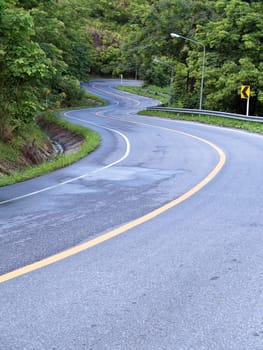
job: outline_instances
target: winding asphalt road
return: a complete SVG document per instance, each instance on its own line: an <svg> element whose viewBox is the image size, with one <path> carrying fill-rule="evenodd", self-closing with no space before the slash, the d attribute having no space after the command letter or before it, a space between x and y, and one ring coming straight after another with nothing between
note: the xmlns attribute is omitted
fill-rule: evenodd
<svg viewBox="0 0 263 350"><path fill-rule="evenodd" d="M67 112L65 118L98 131L102 138L101 146L89 156L69 167L35 179L0 189L0 350L106 350L147 349L162 350L263 350L263 220L262 216L263 198L263 137L256 134L187 122L175 121L135 115L137 111L157 102L113 89L120 82L113 80L94 80L84 88L110 101L107 107Z"/></svg>

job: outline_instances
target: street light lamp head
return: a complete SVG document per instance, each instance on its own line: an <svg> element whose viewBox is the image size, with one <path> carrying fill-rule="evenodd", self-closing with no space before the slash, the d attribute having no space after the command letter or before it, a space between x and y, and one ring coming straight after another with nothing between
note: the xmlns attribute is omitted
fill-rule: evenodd
<svg viewBox="0 0 263 350"><path fill-rule="evenodd" d="M170 36L173 38L180 38L181 36L179 34L175 33L170 33Z"/></svg>
<svg viewBox="0 0 263 350"><path fill-rule="evenodd" d="M200 89L200 100L199 107L200 111L202 109L203 91L204 78L205 60L205 50L206 52L205 46L202 42L186 37L182 35L180 35L176 33L170 33L170 36L173 38L180 38L191 42L200 45L202 45L203 49L202 67L202 73Z"/></svg>

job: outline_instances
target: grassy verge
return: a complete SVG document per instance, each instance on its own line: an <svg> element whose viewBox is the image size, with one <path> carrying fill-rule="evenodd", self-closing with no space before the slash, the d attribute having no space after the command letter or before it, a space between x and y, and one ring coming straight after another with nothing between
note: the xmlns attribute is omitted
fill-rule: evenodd
<svg viewBox="0 0 263 350"><path fill-rule="evenodd" d="M95 96L90 93L86 91L85 91L84 95L80 101L79 101L77 106L74 106L67 108L61 110L74 110L84 108L92 108L96 107L105 106L108 104L106 100L97 96Z"/></svg>
<svg viewBox="0 0 263 350"><path fill-rule="evenodd" d="M169 87L163 87L163 88L152 85L144 86L121 86L123 85L116 87L120 90L128 92L135 94L144 96L152 98L158 100L163 104L167 104L168 103L170 98L169 93Z"/></svg>
<svg viewBox="0 0 263 350"><path fill-rule="evenodd" d="M160 117L180 120L193 121L208 124L217 125L223 127L236 128L246 130L252 132L263 133L263 123L244 121L233 119L221 117L186 114L174 113L170 112L154 111L145 110L138 113L138 114L143 115L155 116ZM169 87L162 88L155 86L150 85L148 86L140 86L136 87L120 86L118 88L125 91L149 97L160 100L163 104L167 104L169 100ZM161 96L165 94L168 96Z"/></svg>
<svg viewBox="0 0 263 350"><path fill-rule="evenodd" d="M263 123L246 121L239 120L221 117L210 116L206 116L186 114L174 113L170 112L154 111L145 110L138 113L141 115L145 115L154 116L172 119L178 120L182 120L198 122L202 123L215 125L223 127L236 128L258 133L263 133Z"/></svg>
<svg viewBox="0 0 263 350"><path fill-rule="evenodd" d="M89 129L76 125L70 123L56 116L54 112L45 112L43 115L46 120L57 124L75 133L82 135L84 138L83 144L77 152L70 154L62 154L47 162L42 163L42 164L26 168L25 170L13 172L11 175L5 175L0 178L0 187L12 184L42 175L71 164L84 157L97 148L100 142L100 136L95 132ZM106 101L87 93L84 98L78 106L70 108L68 110L83 108L91 108L97 105L97 106L106 105ZM18 148L11 147L0 141L0 154L10 155L7 160L16 159L19 157L19 152ZM41 132L36 126L35 129L31 130L31 134L40 134L38 138L41 138ZM45 137L42 132L43 142L44 142ZM19 137L18 140L14 140L15 143L19 143Z"/></svg>

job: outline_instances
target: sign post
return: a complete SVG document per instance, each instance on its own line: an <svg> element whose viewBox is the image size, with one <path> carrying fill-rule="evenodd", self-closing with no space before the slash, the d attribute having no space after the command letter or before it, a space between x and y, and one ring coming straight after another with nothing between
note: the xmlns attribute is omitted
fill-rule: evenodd
<svg viewBox="0 0 263 350"><path fill-rule="evenodd" d="M250 92L250 86L248 85L242 85L241 88L241 99L246 99L247 101L246 116L250 115L249 114L249 108Z"/></svg>

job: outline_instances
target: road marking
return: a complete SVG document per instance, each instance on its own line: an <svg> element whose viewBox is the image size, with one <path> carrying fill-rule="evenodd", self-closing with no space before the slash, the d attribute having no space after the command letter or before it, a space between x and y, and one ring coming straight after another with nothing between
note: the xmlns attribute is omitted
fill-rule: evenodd
<svg viewBox="0 0 263 350"><path fill-rule="evenodd" d="M125 122L133 123L153 127L184 135L200 141L208 145L218 153L219 157L219 161L212 171L201 181L188 191L176 199L149 213L115 229L109 232L75 247L69 249L65 251L23 267L0 276L0 284L26 274L47 266L65 259L96 246L106 241L126 232L131 229L152 219L183 202L192 196L204 187L220 172L224 165L226 160L225 152L217 146L208 140L193 135L164 127L133 121L126 121ZM118 163L127 157L130 151L130 145L129 141L125 135L116 130L104 127L103 128L114 131L124 137L127 146L125 154L121 159L95 171L96 172L103 170ZM89 174L85 174L78 177L36 192L8 200L11 201L22 198L54 188L55 188L89 175ZM97 124L74 117L68 116L70 118L102 127L97 125ZM110 117L111 119L120 120L122 119ZM5 202L0 202L1 205Z"/></svg>
<svg viewBox="0 0 263 350"><path fill-rule="evenodd" d="M123 96L122 93L130 95L128 94L133 94L122 90L117 90L121 92L121 93L117 94L118 93L109 92L95 86L91 86L96 90L101 91L106 94L119 97L127 100L131 100L131 101L135 102L135 105L138 106L142 103L140 101L136 99L131 97ZM110 85L109 87L111 87ZM145 98L147 98L146 96Z"/></svg>
<svg viewBox="0 0 263 350"><path fill-rule="evenodd" d="M95 125L97 127L105 129L113 132L116 133L121 136L124 140L126 145L126 149L124 155L119 159L101 168L95 170L70 179L59 183L55 185L49 186L42 189L19 196L11 198L6 200L0 201L0 205L6 204L15 201L22 199L48 191L65 185L74 182L78 180L92 175L105 170L116 165L117 164L121 162L129 156L130 152L130 143L128 138L122 133L114 129L102 126L100 126L95 123L83 120L75 117L69 116L68 115L69 118L78 120L83 122L84 121L89 124ZM64 114L67 115L68 112Z"/></svg>
<svg viewBox="0 0 263 350"><path fill-rule="evenodd" d="M193 135L173 130L176 132L203 142L213 148L219 154L219 161L212 171L201 181L188 191L176 199L149 213L117 228L89 241L52 256L18 269L2 275L0 277L0 283L2 283L34 271L65 259L96 246L102 243L126 232L131 229L152 219L188 199L204 187L220 172L224 165L226 160L225 152L217 146L209 141ZM160 127L158 128L167 129Z"/></svg>

